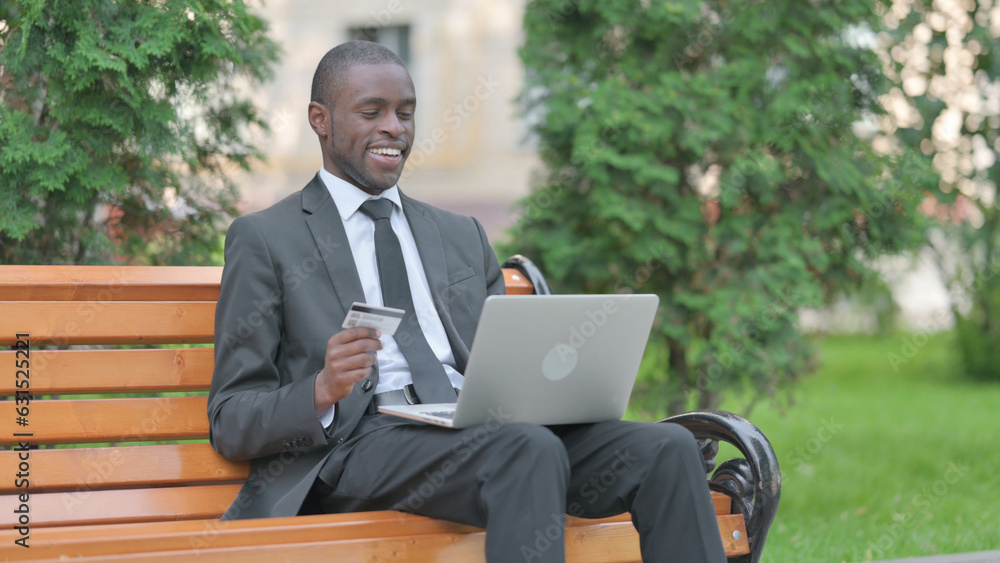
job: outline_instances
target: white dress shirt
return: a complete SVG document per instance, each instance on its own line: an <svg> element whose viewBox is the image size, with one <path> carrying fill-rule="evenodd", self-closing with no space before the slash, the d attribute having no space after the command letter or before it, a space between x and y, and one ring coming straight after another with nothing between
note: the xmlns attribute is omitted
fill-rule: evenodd
<svg viewBox="0 0 1000 563"><path fill-rule="evenodd" d="M319 174L333 198L342 219L367 304L383 306L374 239L374 221L358 210L366 200L384 197L394 203L390 223L400 243L416 313L422 332L455 388L462 389L463 377L456 369L456 362L443 325L434 306L429 286L410 227L402 209L398 187L394 186L379 196L372 196L321 168ZM384 348L377 353L379 380L375 393L401 389L413 381L406 361L393 337L384 335L380 338ZM335 405L319 418L325 428L333 422Z"/></svg>

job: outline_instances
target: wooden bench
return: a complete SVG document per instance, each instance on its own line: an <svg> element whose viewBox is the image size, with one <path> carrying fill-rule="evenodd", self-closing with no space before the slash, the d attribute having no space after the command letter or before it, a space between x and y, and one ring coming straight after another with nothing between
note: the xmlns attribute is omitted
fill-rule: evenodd
<svg viewBox="0 0 1000 563"><path fill-rule="evenodd" d="M196 267L0 266L0 393L6 402L0 417L0 522L0 556L6 560L171 561L188 556L210 561L267 561L354 560L483 560L484 532L479 529L393 511L224 522L218 520L248 475L249 464L227 461L209 446L206 398L213 370L213 322L222 268ZM693 413L680 420L705 439L707 465L714 465L715 440L736 441L748 459L724 463L712 478L713 497L727 554L739 561L757 561L777 504L780 479L771 446L752 424L727 413ZM595 520L567 517L567 559L571 561L639 561L638 540L628 515ZM526 260L512 260L504 270L509 293L548 292L541 275Z"/></svg>

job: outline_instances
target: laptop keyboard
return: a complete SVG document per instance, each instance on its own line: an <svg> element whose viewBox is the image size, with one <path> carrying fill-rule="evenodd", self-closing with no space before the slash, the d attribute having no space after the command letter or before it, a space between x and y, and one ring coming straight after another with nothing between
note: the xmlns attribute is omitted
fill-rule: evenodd
<svg viewBox="0 0 1000 563"><path fill-rule="evenodd" d="M450 410L448 411L426 411L422 414L444 418L449 419L453 419L455 412Z"/></svg>

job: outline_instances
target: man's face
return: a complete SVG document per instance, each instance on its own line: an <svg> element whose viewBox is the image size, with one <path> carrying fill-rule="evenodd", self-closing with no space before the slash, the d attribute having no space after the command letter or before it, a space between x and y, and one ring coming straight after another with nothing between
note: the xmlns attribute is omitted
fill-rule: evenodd
<svg viewBox="0 0 1000 563"><path fill-rule="evenodd" d="M405 67L391 64L353 66L347 70L347 80L333 101L330 134L323 140L324 166L334 175L349 182L366 192L374 195L394 186L401 174L414 138L414 116L416 101L414 87Z"/></svg>

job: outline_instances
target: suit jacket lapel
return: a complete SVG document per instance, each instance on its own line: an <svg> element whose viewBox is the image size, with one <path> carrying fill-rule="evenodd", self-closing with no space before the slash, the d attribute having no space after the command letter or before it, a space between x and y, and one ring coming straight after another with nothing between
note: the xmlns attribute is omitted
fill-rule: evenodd
<svg viewBox="0 0 1000 563"><path fill-rule="evenodd" d="M440 233L435 222L426 217L410 198L400 192L403 209L415 241L428 282L431 294L439 314L443 317L448 315L448 301L445 294L447 287L447 277L448 273L444 249Z"/></svg>
<svg viewBox="0 0 1000 563"><path fill-rule="evenodd" d="M308 214L306 222L313 236L320 256L323 260L345 314L354 302L362 302L366 300L340 214L327 188L317 174L302 192L303 211Z"/></svg>
<svg viewBox="0 0 1000 563"><path fill-rule="evenodd" d="M432 298L449 340L459 371L463 372L468 359L468 347L462 340L455 327L450 314L448 287L448 276L449 272L440 232L436 223L427 217L415 202L400 191L402 206L415 241L427 279Z"/></svg>

